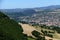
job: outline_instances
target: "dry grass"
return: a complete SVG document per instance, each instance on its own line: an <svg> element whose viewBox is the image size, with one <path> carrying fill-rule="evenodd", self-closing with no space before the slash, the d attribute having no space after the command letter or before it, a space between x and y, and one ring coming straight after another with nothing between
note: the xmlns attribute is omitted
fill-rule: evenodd
<svg viewBox="0 0 60 40"><path fill-rule="evenodd" d="M23 32L23 33L28 35L29 36L35 37L30 33L35 30L41 33L40 29L41 31L41 28L30 26L32 25L26 24L19 23L22 27L24 31ZM56 31L56 33L54 33L54 38L46 37L44 38L48 39L59 40L60 40L60 33L59 35ZM43 30L47 30L49 29L45 29ZM53 30L48 30L51 31Z"/></svg>
<svg viewBox="0 0 60 40"><path fill-rule="evenodd" d="M60 34L59 34L56 32L55 31L54 38L60 39Z"/></svg>
<svg viewBox="0 0 60 40"><path fill-rule="evenodd" d="M27 36L32 36L31 32L37 29L35 29L35 28L28 24L20 24L22 27L24 31L23 32L23 33L29 35Z"/></svg>

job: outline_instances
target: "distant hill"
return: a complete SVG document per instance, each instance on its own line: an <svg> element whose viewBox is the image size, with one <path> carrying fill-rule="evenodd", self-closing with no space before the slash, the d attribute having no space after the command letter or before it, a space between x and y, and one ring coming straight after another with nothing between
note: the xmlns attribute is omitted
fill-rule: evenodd
<svg viewBox="0 0 60 40"><path fill-rule="evenodd" d="M24 14L24 15L30 15L36 12L33 9L21 9L20 8L19 9L17 8L17 9L0 9L3 12L10 14L13 13L14 14L14 13L20 13L21 14L22 13L22 14ZM20 12L21 12L21 13Z"/></svg>
<svg viewBox="0 0 60 40"><path fill-rule="evenodd" d="M48 25L48 20L50 24L51 22L51 25L53 20L54 23L52 24L60 25L59 20L60 22L60 17L59 19L60 15L60 5L50 5L52 6L41 7L31 8L19 9L21 8L11 9L0 9L0 10L10 17L10 18L15 20L19 22L19 21L23 20L21 21L33 22L39 23L38 22L40 23L40 22L44 24L45 21ZM44 17L45 17L45 18L44 19ZM32 20L33 20L34 21L32 21ZM37 20L38 20L39 21L37 21Z"/></svg>
<svg viewBox="0 0 60 40"><path fill-rule="evenodd" d="M34 8L37 9L42 9L40 10L44 9L42 10L47 9L60 9L60 5L51 5L51 6L39 7Z"/></svg>
<svg viewBox="0 0 60 40"><path fill-rule="evenodd" d="M36 13L36 10L41 11L47 11L45 10L53 11L57 9L60 9L60 5L52 5L50 6L42 7L30 8L26 8L22 9L18 8L14 9L0 9L0 11L5 12L9 14L13 13L11 14L17 13L21 14L20 12L22 12L22 14L26 15L28 15L28 16L33 14Z"/></svg>

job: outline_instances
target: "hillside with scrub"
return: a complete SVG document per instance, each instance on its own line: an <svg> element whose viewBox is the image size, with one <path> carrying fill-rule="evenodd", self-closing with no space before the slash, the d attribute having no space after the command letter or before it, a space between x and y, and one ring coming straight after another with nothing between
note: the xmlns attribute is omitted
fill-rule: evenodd
<svg viewBox="0 0 60 40"><path fill-rule="evenodd" d="M17 25L19 24L15 21L11 19L7 16L5 15L1 12L0 13L0 40L27 40L27 36L21 32L23 32L22 26L21 28L21 25Z"/></svg>

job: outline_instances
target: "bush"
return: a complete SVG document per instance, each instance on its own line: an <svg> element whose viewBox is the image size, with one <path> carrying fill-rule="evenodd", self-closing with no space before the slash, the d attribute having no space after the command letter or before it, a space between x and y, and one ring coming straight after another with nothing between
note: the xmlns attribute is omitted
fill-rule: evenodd
<svg viewBox="0 0 60 40"><path fill-rule="evenodd" d="M37 37L41 34L40 33L34 30L33 32L32 30L32 36L33 34L36 38Z"/></svg>
<svg viewBox="0 0 60 40"><path fill-rule="evenodd" d="M48 34L46 35L50 37L53 38L53 35L51 34Z"/></svg>
<svg viewBox="0 0 60 40"><path fill-rule="evenodd" d="M47 31L45 31L41 30L41 32L45 35L47 35Z"/></svg>
<svg viewBox="0 0 60 40"><path fill-rule="evenodd" d="M45 40L45 37L42 37L39 32L38 32L34 30L32 33L32 36L33 34L36 38L36 40Z"/></svg>

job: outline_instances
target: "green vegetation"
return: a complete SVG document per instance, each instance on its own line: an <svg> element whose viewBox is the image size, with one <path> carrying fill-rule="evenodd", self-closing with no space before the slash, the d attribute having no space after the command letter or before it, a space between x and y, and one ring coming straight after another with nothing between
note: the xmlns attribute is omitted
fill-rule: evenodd
<svg viewBox="0 0 60 40"><path fill-rule="evenodd" d="M36 40L45 40L45 37L44 36L40 36L42 35L37 31L33 30L35 31L32 31L32 35L36 37Z"/></svg>
<svg viewBox="0 0 60 40"><path fill-rule="evenodd" d="M51 25L51 26L42 25L36 24L32 24L32 26L38 26L43 29L53 30L54 31L58 31L56 32L60 34L60 27L58 26ZM53 31L52 33L54 33Z"/></svg>
<svg viewBox="0 0 60 40"><path fill-rule="evenodd" d="M54 26L53 24L52 26L46 26L46 25L38 25L36 24L34 25L34 24L31 25L37 29L37 31L39 31L40 33L42 32L42 36L47 36L47 37L52 38L54 39L55 38L55 39L60 39L60 31L59 30L60 30L60 27L59 26ZM35 26L36 25L36 26Z"/></svg>
<svg viewBox="0 0 60 40"><path fill-rule="evenodd" d="M48 36L52 38L53 38L52 32L51 31L41 30L41 32L45 35L43 36Z"/></svg>
<svg viewBox="0 0 60 40"><path fill-rule="evenodd" d="M30 40L34 40L36 39L30 38L27 39Z"/></svg>
<svg viewBox="0 0 60 40"><path fill-rule="evenodd" d="M40 33L34 30L33 32L32 30L32 36L33 34L36 38L37 37L41 34Z"/></svg>
<svg viewBox="0 0 60 40"><path fill-rule="evenodd" d="M13 20L9 19L9 17L5 15L1 12L0 13L0 40L27 40L27 35L26 35L22 33L23 31L22 27L19 25L18 24L18 23Z"/></svg>
<svg viewBox="0 0 60 40"><path fill-rule="evenodd" d="M19 22L24 24L28 24L28 22L23 21L19 21Z"/></svg>

